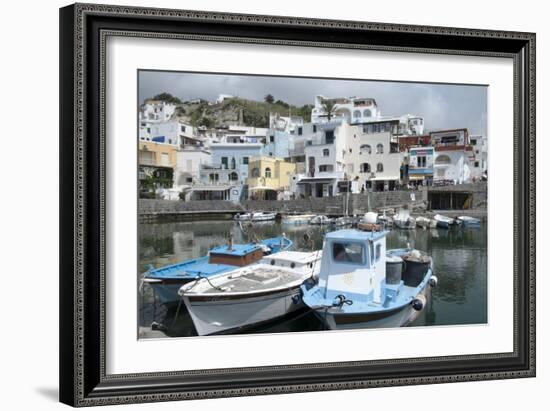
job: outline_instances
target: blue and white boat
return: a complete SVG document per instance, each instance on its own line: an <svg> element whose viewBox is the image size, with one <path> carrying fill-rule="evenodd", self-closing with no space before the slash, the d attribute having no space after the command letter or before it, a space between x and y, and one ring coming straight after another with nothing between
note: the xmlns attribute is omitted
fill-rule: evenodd
<svg viewBox="0 0 550 411"><path fill-rule="evenodd" d="M458 216L456 220L458 224L462 225L464 227L480 227L481 223L480 219L468 216Z"/></svg>
<svg viewBox="0 0 550 411"><path fill-rule="evenodd" d="M143 274L141 283L151 285L161 304L177 304L180 300L178 293L179 288L186 283L202 278L206 278L234 270L239 267L243 267L259 261L265 256L292 248L293 242L284 236L281 236L262 240L256 243L238 244L232 244L232 240L228 244L212 248L207 256L189 260L155 269L151 269Z"/></svg>
<svg viewBox="0 0 550 411"><path fill-rule="evenodd" d="M306 280L301 287L303 301L329 329L375 328L398 327L404 326L414 320L426 306L428 287L436 285L437 279L432 273L431 258L424 253L410 248L386 251L386 236L389 231L363 231L348 229L333 232L326 234L318 280Z"/></svg>
<svg viewBox="0 0 550 411"><path fill-rule="evenodd" d="M439 228L443 228L447 229L451 228L451 226L455 224L455 220L452 218L443 215L437 214L433 216L433 218L436 222L436 226Z"/></svg>

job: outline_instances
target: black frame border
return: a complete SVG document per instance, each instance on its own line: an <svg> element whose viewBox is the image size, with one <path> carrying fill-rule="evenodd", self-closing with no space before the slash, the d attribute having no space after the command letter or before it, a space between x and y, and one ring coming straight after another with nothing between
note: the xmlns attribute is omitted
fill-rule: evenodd
<svg viewBox="0 0 550 411"><path fill-rule="evenodd" d="M535 377L535 33L530 33L299 18L85 4L76 4L60 9L60 358L60 401L73 406L84 406L329 390L527 377ZM512 58L514 63L514 339L514 352L479 355L261 367L123 375L105 375L105 301L104 296L105 250L105 158L104 143L105 39L112 35L303 46L360 49Z"/></svg>

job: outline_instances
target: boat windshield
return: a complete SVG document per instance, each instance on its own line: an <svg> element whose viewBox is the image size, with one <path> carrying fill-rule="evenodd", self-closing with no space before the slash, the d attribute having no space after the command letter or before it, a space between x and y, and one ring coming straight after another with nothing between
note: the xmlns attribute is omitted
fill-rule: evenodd
<svg viewBox="0 0 550 411"><path fill-rule="evenodd" d="M365 264L365 257L364 246L359 243L354 243L334 242L332 247L333 261L340 263Z"/></svg>

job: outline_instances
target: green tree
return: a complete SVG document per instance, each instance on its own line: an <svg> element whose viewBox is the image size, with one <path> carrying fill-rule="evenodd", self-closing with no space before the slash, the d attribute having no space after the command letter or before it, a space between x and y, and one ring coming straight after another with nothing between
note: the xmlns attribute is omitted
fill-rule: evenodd
<svg viewBox="0 0 550 411"><path fill-rule="evenodd" d="M153 97L154 100L159 100L174 104L182 104L182 101L178 98L167 92L163 92Z"/></svg>
<svg viewBox="0 0 550 411"><path fill-rule="evenodd" d="M273 95L269 94L268 94L264 97L264 101L269 104L273 104L275 100L274 99Z"/></svg>

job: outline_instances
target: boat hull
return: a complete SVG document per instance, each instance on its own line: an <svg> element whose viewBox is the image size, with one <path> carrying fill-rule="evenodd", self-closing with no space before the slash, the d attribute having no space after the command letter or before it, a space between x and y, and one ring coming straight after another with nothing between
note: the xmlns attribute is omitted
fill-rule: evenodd
<svg viewBox="0 0 550 411"><path fill-rule="evenodd" d="M409 303L392 310L381 312L359 313L345 313L341 312L337 309L330 309L320 308L314 310L315 314L325 325L329 330L363 329L380 328L393 328L406 326L416 319L425 310L425 306L419 311L415 310L410 303ZM419 294L426 296L429 291L429 285L427 284Z"/></svg>
<svg viewBox="0 0 550 411"><path fill-rule="evenodd" d="M184 295L183 300L190 314L197 332L199 336L235 332L247 328L281 318L305 307L300 297L299 286L293 288L260 295L248 296L233 296L224 298L201 296L197 297Z"/></svg>

